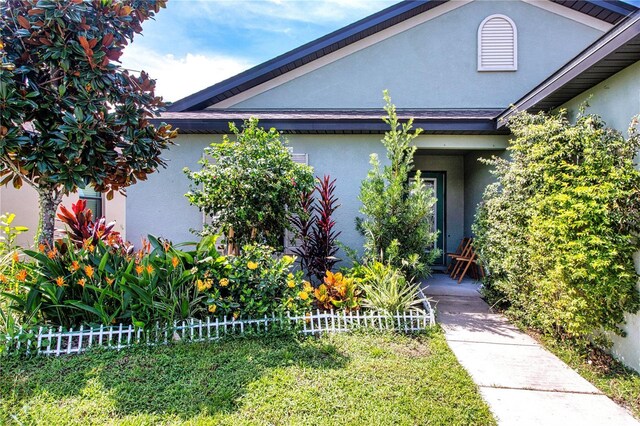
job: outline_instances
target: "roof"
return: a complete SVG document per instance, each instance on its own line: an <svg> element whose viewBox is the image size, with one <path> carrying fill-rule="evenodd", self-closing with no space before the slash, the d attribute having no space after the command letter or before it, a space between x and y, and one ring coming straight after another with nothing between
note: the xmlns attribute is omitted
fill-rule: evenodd
<svg viewBox="0 0 640 426"><path fill-rule="evenodd" d="M168 111L181 112L202 110L208 107L288 72L369 36L386 29L396 24L448 2L450 0L406 0L331 33L212 86L175 102L168 107ZM606 0L578 1L552 0L556 3L609 23L615 24L637 8L620 1Z"/></svg>
<svg viewBox="0 0 640 426"><path fill-rule="evenodd" d="M501 113L498 118L498 127L504 127L508 117L518 111L526 110L533 113L540 111L547 111L558 107L580 94L586 91L620 71L640 60L640 10L636 10L633 14L628 17L552 75L519 100L510 108Z"/></svg>
<svg viewBox="0 0 640 426"><path fill-rule="evenodd" d="M153 121L165 121L180 129L180 134L219 133L229 133L229 122L233 122L239 127L244 120L254 116L259 119L261 126L268 128L273 127L287 134L308 134L341 133L360 134L383 133L388 130L388 126L380 119L387 114L381 109L337 110L322 109L316 110L302 109L298 110L209 110L189 112L163 112L160 118ZM414 118L414 127L419 127L429 134L507 134L507 130L496 130L496 123L495 119L502 109L423 109L417 110L397 109L398 117L403 120Z"/></svg>

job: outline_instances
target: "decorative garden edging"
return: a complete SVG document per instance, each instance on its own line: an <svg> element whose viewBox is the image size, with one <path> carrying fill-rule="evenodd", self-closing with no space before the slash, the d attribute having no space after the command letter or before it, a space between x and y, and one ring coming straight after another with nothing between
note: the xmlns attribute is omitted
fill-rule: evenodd
<svg viewBox="0 0 640 426"><path fill-rule="evenodd" d="M325 333L347 332L359 328L412 332L424 330L435 324L434 313L428 301L425 305L428 310L417 310L397 313L392 315L372 311L338 312L317 310L313 313L297 316L270 317L266 316L261 319L232 319L208 318L204 320L190 320L174 323L174 327L162 327L158 324L151 330L137 329L131 325L105 326L65 330L41 327L32 337L25 330L6 343L6 352L11 353L22 352L28 355L32 354L50 356L81 353L92 347L99 347L118 350L140 344L149 345L166 344L171 341L188 341L192 342L215 341L226 335L235 334L243 335L249 332L266 332L279 326L290 325L299 327L299 332L304 335L314 335Z"/></svg>

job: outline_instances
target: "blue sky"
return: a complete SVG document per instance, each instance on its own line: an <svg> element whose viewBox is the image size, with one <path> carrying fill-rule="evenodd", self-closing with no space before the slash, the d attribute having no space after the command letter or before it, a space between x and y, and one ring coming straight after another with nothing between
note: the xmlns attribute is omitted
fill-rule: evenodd
<svg viewBox="0 0 640 426"><path fill-rule="evenodd" d="M169 101L174 101L326 34L341 27L398 2L398 0L170 0L167 5L157 16L155 21L145 22L142 37L138 36L132 45L127 47L122 58L123 66L135 70L145 69L157 82L157 92ZM640 0L628 1L640 6Z"/></svg>

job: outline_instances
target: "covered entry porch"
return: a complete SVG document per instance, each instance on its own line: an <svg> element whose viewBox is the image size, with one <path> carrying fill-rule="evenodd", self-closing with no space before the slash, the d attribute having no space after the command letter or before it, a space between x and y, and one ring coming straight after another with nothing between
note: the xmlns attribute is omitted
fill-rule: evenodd
<svg viewBox="0 0 640 426"><path fill-rule="evenodd" d="M442 253L434 266L435 270L446 270L448 259L445 253L455 251L463 238L472 236L472 227L477 207L481 201L486 186L493 182L494 178L490 171L492 167L482 163L480 159L495 156L501 157L506 155L506 145L497 149L472 149L458 148L454 149L438 148L419 148L415 155L414 161L416 170L420 170L422 178L428 186L433 188L437 201L434 211L434 227L439 233L437 247ZM478 136L469 138L469 143L473 143Z"/></svg>

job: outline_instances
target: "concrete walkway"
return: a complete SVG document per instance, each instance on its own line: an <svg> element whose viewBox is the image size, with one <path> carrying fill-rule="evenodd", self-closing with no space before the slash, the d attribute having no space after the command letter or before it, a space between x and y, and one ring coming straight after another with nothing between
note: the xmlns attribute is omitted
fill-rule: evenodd
<svg viewBox="0 0 640 426"><path fill-rule="evenodd" d="M504 316L491 312L490 308L480 297L477 283L467 279L459 285L444 274L434 274L426 283L426 293L435 303L438 321L443 327L448 343L460 362L479 386L482 395L501 425L595 425L599 426L612 425L640 425L628 412L616 404L555 356L543 348L533 339L508 322Z"/></svg>

